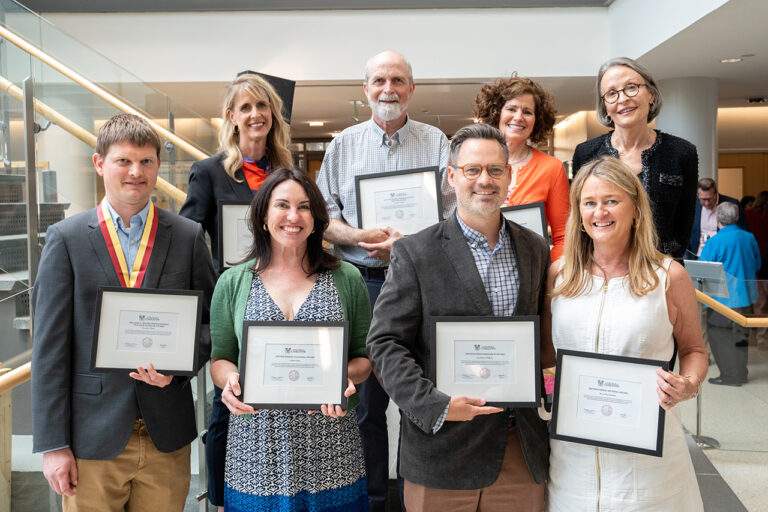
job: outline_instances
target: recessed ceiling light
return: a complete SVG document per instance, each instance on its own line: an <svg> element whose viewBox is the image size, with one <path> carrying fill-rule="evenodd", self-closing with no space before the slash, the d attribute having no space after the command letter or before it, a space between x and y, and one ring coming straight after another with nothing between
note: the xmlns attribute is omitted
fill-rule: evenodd
<svg viewBox="0 0 768 512"><path fill-rule="evenodd" d="M320 127L324 126L324 122L322 121L311 121L308 123L310 127Z"/></svg>
<svg viewBox="0 0 768 512"><path fill-rule="evenodd" d="M742 61L744 59L740 58L725 58L720 60L721 63L737 63Z"/></svg>

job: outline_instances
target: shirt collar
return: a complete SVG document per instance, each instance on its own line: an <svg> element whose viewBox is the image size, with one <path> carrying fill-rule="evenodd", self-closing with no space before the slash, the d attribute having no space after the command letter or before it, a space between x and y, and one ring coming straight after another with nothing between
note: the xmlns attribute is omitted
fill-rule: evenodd
<svg viewBox="0 0 768 512"><path fill-rule="evenodd" d="M386 133L375 121L372 116L371 120L372 130L376 140L380 140L380 145L387 145L387 140L390 139L400 144L404 143L410 132L410 118L406 115L406 121L403 127L402 127L389 138Z"/></svg>
<svg viewBox="0 0 768 512"><path fill-rule="evenodd" d="M455 214L463 234L470 245L474 243L487 243L487 238L481 233L473 229L465 224L459 215L457 208ZM498 236L498 242L494 249L503 246L506 238L506 223L502 221Z"/></svg>
<svg viewBox="0 0 768 512"><path fill-rule="evenodd" d="M130 229L133 230L135 225L142 229L148 216L149 207L151 200L150 200L141 211L131 217L130 222ZM107 199L105 198L106 205L112 218L116 228L127 233L127 232L123 224L123 220L117 213Z"/></svg>

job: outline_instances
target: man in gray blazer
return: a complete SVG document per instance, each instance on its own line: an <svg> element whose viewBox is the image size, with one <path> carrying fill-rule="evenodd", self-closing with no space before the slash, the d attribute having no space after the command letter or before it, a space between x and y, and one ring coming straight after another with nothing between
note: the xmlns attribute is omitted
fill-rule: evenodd
<svg viewBox="0 0 768 512"><path fill-rule="evenodd" d="M400 455L400 472L405 479L405 503L408 511L543 510L548 463L548 439L546 426L533 408L506 410L487 406L481 398L445 395L429 379L429 316L499 316L540 314L550 253L545 239L503 218L500 212L511 179L505 140L496 128L486 125L473 125L460 129L451 140L448 178L457 193L457 212L438 224L396 242L392 247L390 270L376 305L367 344L376 377L403 413ZM554 365L554 349L543 335L540 360L545 367Z"/></svg>
<svg viewBox="0 0 768 512"><path fill-rule="evenodd" d="M103 178L106 194L103 202L95 209L71 217L49 227L32 298L35 316L35 326L32 365L33 451L43 453L43 471L52 489L63 496L64 511L183 510L190 479L190 444L196 435L194 408L189 379L159 374L150 363L130 373L96 373L89 371L98 286L138 286L142 288L202 290L204 299L203 325L198 366L208 359L210 344L208 310L216 275L199 224L154 207L149 199L157 179L161 141L149 124L139 117L124 114L113 117L99 129L94 165Z"/></svg>

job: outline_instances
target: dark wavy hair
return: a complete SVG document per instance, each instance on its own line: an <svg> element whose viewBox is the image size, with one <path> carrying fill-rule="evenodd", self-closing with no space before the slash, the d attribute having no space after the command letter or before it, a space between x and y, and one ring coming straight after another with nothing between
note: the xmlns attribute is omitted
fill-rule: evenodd
<svg viewBox="0 0 768 512"><path fill-rule="evenodd" d="M506 102L514 98L527 93L532 95L535 103L535 124L530 139L533 144L537 144L546 140L552 131L556 117L556 110L554 106L554 97L537 83L528 78L515 76L507 78L498 78L494 84L487 84L482 87L474 100L473 113L482 123L492 125L498 129L501 111Z"/></svg>
<svg viewBox="0 0 768 512"><path fill-rule="evenodd" d="M314 222L314 228L307 240L307 252L309 267L304 271L309 275L328 270L332 270L340 267L340 261L337 257L325 250L322 244L323 235L329 224L329 218L323 196L314 181L303 171L293 168L279 168L271 173L258 190L251 203L249 212L249 227L253 237L253 243L249 252L243 261L256 260L252 270L255 274L267 268L270 263L272 255L269 231L263 229L273 191L281 183L288 180L292 180L300 184L309 198L310 209Z"/></svg>

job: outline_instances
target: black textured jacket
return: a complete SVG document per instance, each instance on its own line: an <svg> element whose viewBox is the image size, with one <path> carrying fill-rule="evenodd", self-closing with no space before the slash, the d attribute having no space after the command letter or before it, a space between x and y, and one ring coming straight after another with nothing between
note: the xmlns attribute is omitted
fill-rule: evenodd
<svg viewBox="0 0 768 512"><path fill-rule="evenodd" d="M657 136L655 143L642 153L642 172L638 175L651 201L655 225L659 239L659 250L677 259L682 258L688 245L694 218L698 175L698 158L696 147L687 140L656 130ZM603 155L608 155L618 158L619 153L611 144L611 132L577 145L573 159L573 168L575 172L588 162Z"/></svg>

